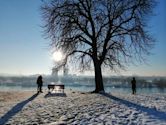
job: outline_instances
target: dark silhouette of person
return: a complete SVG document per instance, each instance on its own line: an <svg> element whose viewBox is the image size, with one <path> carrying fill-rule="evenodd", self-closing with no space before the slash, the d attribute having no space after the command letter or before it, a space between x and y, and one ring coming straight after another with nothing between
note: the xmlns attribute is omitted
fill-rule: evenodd
<svg viewBox="0 0 166 125"><path fill-rule="evenodd" d="M136 94L136 81L134 76L131 82L132 86L132 94Z"/></svg>
<svg viewBox="0 0 166 125"><path fill-rule="evenodd" d="M37 82L38 88L37 86L37 90L38 94L40 91L42 94L42 90L43 82L41 74L40 76L38 76L37 80L36 84Z"/></svg>

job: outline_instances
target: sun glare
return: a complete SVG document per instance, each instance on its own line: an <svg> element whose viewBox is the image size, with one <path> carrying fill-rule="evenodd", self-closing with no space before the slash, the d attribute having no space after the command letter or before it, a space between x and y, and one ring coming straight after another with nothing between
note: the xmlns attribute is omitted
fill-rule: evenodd
<svg viewBox="0 0 166 125"><path fill-rule="evenodd" d="M54 52L52 56L53 56L53 60L57 62L62 60L62 56L63 58L62 53L63 52L57 51L55 52Z"/></svg>

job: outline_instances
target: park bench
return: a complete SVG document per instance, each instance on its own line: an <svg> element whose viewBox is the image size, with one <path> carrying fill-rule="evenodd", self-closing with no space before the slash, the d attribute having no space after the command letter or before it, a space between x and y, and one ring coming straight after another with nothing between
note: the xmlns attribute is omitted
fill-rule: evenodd
<svg viewBox="0 0 166 125"><path fill-rule="evenodd" d="M52 93L50 92L60 93L64 93L65 86L63 85L49 84L48 87L49 92Z"/></svg>

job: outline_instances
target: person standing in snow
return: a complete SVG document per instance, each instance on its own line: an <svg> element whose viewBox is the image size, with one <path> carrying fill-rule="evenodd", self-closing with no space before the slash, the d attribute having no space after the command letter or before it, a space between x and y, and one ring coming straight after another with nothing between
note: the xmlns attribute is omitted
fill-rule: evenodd
<svg viewBox="0 0 166 125"><path fill-rule="evenodd" d="M39 75L36 82L38 86L37 90L38 94L40 91L42 94L42 90L43 82L41 74L40 77Z"/></svg>
<svg viewBox="0 0 166 125"><path fill-rule="evenodd" d="M134 76L131 82L132 86L132 94L136 94L136 81Z"/></svg>

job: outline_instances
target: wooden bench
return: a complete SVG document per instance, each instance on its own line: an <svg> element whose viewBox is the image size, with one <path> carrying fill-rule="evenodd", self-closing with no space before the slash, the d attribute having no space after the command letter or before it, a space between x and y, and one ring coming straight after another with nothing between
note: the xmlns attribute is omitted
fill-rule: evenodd
<svg viewBox="0 0 166 125"><path fill-rule="evenodd" d="M49 92L57 92L60 93L58 92L64 93L65 86L63 85L61 85L49 84L48 87Z"/></svg>

